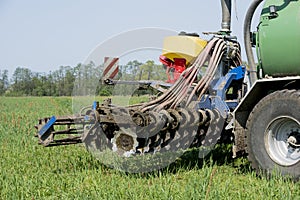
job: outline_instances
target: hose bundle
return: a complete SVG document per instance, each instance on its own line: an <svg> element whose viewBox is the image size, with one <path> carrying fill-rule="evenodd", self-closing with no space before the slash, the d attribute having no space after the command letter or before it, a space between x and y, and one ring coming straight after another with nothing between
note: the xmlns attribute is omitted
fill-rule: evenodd
<svg viewBox="0 0 300 200"><path fill-rule="evenodd" d="M150 109L155 111L159 111L163 109L176 108L185 98L186 102L186 107L191 101L194 95L198 95L198 101L201 97L207 90L215 74L219 64L223 56L228 50L226 42L223 38L214 37L207 45L204 49L199 55L193 64L183 72L179 78L172 87L171 87L162 95L155 100L151 101L143 106L141 111L143 112ZM235 58L235 62L232 62L237 66L241 64L239 45L236 49ZM207 68L205 73L201 79L197 82L197 77L202 69L207 63Z"/></svg>

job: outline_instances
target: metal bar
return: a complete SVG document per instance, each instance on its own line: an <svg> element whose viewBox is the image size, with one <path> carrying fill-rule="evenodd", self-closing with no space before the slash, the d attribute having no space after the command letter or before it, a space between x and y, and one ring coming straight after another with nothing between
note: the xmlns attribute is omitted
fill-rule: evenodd
<svg viewBox="0 0 300 200"><path fill-rule="evenodd" d="M82 134L83 130L80 129L80 130L73 128L74 129L70 129L57 131L52 132L54 135L59 134L80 134L80 131Z"/></svg>
<svg viewBox="0 0 300 200"><path fill-rule="evenodd" d="M221 0L222 12L222 20L221 29L222 27L221 31L225 32L230 33L231 25L231 0Z"/></svg>

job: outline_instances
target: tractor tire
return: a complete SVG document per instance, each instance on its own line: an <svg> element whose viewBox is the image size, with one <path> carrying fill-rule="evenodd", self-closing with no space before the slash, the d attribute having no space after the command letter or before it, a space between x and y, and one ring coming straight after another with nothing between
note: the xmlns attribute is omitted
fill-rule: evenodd
<svg viewBox="0 0 300 200"><path fill-rule="evenodd" d="M298 181L300 177L300 122L300 90L282 90L271 93L258 102L250 114L246 126L246 134L245 138L247 155L252 166L259 175L266 175L268 178L277 173L283 176L290 177Z"/></svg>

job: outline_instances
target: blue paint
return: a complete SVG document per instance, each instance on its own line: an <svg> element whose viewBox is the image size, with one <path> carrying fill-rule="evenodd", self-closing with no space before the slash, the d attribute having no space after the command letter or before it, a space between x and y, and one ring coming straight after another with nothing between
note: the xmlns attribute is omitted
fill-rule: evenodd
<svg viewBox="0 0 300 200"><path fill-rule="evenodd" d="M97 101L94 101L92 107L93 110L96 110L97 108Z"/></svg>
<svg viewBox="0 0 300 200"><path fill-rule="evenodd" d="M56 117L54 116L52 116L48 122L43 126L39 132L39 135L42 136L53 126L56 121Z"/></svg>
<svg viewBox="0 0 300 200"><path fill-rule="evenodd" d="M198 109L217 109L224 118L226 118L227 114L229 113L230 109L234 109L238 104L237 99L229 100L231 101L226 102L226 92L229 87L234 80L240 80L244 78L246 69L245 66L239 66L229 71L226 75L219 78L211 82L212 86L212 90L209 95L203 95L200 100L198 104Z"/></svg>

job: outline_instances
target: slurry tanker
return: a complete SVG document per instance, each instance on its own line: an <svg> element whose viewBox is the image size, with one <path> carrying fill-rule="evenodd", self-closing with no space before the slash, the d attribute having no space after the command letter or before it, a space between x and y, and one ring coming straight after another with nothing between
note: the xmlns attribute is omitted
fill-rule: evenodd
<svg viewBox="0 0 300 200"><path fill-rule="evenodd" d="M231 0L221 0L222 12L221 30L212 34L209 40L201 39L198 34L182 32L178 35L166 37L164 41L162 55L158 58L165 67L169 79L163 83L140 81L136 84L145 84L150 87L159 85L165 88L155 98L143 103L124 106L114 105L109 98L101 102L91 102L91 106L85 107L76 115L63 117L55 116L40 119L39 123L35 126L40 145L48 146L84 143L87 149L99 155L104 152L110 152L114 155L134 160L143 157L156 156L161 155L160 159L147 159L148 165L163 162L173 155L181 156L175 152L181 152L189 148L199 148L200 154L205 156L207 151L217 143L228 142L232 143L232 150L233 156L246 155L257 173L271 175L275 170L284 176L289 176L298 180L300 176L300 46L300 0L254 0L247 11L244 23L244 46L248 62L247 67L242 63L240 43L235 36L231 34ZM263 5L256 31L251 31L252 20L255 12L262 2ZM113 86L119 83L110 76L105 76L103 82ZM135 162L142 168L145 163L141 162ZM256 60L253 54L256 47ZM128 83L124 80L122 84Z"/></svg>

